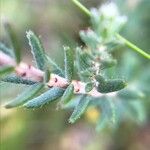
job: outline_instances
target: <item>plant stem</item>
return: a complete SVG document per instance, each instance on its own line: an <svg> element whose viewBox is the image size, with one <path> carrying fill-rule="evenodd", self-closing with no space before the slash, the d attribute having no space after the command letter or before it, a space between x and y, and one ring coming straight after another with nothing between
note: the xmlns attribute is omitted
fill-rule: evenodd
<svg viewBox="0 0 150 150"><path fill-rule="evenodd" d="M117 33L116 32L116 37L119 39L125 43L123 44L125 44L133 50L137 52L146 58L150 59L150 55L142 50L143 49L138 48L137 46L133 44L129 41Z"/></svg>
<svg viewBox="0 0 150 150"><path fill-rule="evenodd" d="M11 62L14 62L13 58L10 57L2 52L0 52L0 67L3 66L12 66L16 69L15 70L16 75L25 79L29 79L33 81L41 82L43 81L44 73L44 72L38 69L33 66L27 64L23 62L20 62L17 66L17 64ZM85 90L86 83L80 81L74 80L73 79L71 83L74 87L74 94L86 94L95 97L101 97L105 95L109 96L113 96L117 93L116 92L108 93L107 94L99 93L96 88L94 88L89 92L87 93ZM49 81L46 83L49 88L54 87L66 88L70 83L69 84L68 80L56 74L51 74Z"/></svg>
<svg viewBox="0 0 150 150"><path fill-rule="evenodd" d="M72 0L72 2L76 5L86 14L90 17L91 16L91 12L83 5L77 0Z"/></svg>

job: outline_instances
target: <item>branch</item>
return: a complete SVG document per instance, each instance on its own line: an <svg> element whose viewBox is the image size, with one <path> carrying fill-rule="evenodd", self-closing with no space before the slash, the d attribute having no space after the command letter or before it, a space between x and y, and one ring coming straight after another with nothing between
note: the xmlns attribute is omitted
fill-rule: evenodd
<svg viewBox="0 0 150 150"><path fill-rule="evenodd" d="M8 66L6 65L12 66L16 69L15 70L16 75L21 77L25 79L30 79L34 81L41 82L43 81L44 73L44 72L38 69L33 66L27 64L23 62L21 62L17 65L13 59L9 56L2 52L0 52L0 66ZM108 95L112 96L116 94L116 92L114 92L106 94L99 93L96 89L97 88L93 88L90 92L87 93L85 90L85 85L87 85L83 82L75 80L72 80L71 84L72 83L74 87L74 94L86 94L95 97L100 97L106 95ZM49 88L56 87L66 88L69 84L68 80L55 74L51 74L51 76L48 82L47 81L47 85Z"/></svg>

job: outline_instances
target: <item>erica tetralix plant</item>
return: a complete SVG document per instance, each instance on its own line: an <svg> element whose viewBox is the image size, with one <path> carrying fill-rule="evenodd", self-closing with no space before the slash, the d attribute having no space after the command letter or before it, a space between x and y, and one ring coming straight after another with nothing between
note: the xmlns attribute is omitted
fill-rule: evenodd
<svg viewBox="0 0 150 150"><path fill-rule="evenodd" d="M69 123L74 123L89 107L94 107L101 112L100 119L98 122L98 128L100 128L110 120L113 122L117 121L116 109L118 101L115 105L115 99L141 99L144 95L143 93L126 87L127 85L126 81L122 78L108 78L106 71L111 67L115 66L118 62L113 57L111 53L116 50L121 46L126 45L141 53L149 59L149 55L144 52L118 34L121 28L128 19L124 16L120 16L116 5L113 3L102 5L102 7L98 9L92 9L89 11L77 1L72 1L78 5L81 9L89 15L91 20L91 27L85 30L80 31L80 37L85 44L84 46L73 49L67 46L63 47L64 53L64 69L61 69L45 52L42 43L33 31L27 31L26 34L36 66L35 67L21 61L20 46L17 41L17 38L12 27L7 23L5 26L11 40L13 48L11 49L0 43L0 78L1 82L10 82L16 84L25 84L29 86L19 95L13 100L9 102L5 105L5 108L21 107L30 108L40 108L45 105L46 105L55 100L58 100L57 108L74 108L73 112L69 119Z"/></svg>

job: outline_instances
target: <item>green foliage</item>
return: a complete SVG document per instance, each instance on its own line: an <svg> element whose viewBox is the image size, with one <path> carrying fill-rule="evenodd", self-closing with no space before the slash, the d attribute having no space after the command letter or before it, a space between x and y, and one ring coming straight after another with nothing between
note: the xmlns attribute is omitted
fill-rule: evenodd
<svg viewBox="0 0 150 150"><path fill-rule="evenodd" d="M31 48L33 56L36 62L37 67L41 70L44 70L45 68L45 59L46 61L45 56L44 49L39 38L31 31L28 31L27 33L27 37L29 41L29 44Z"/></svg>
<svg viewBox="0 0 150 150"><path fill-rule="evenodd" d="M44 85L39 83L35 84L34 84L27 88L19 95L13 100L9 102L5 105L5 108L11 108L19 106L27 101L31 99L42 89Z"/></svg>
<svg viewBox="0 0 150 150"><path fill-rule="evenodd" d="M64 92L64 89L56 87L55 87L51 89L50 89L44 93L37 97L29 101L23 105L23 107L30 108L36 108L41 107L46 104L55 100L62 96Z"/></svg>
<svg viewBox="0 0 150 150"><path fill-rule="evenodd" d="M129 100L143 99L145 96L143 92L141 91L130 89L125 89L121 91L118 93L118 96L122 98L122 99Z"/></svg>
<svg viewBox="0 0 150 150"><path fill-rule="evenodd" d="M70 124L71 123L74 123L76 120L80 118L82 114L86 111L86 107L87 108L90 101L90 98L86 97L86 95L82 95L79 99L80 99L79 102L75 108L72 114L69 119Z"/></svg>
<svg viewBox="0 0 150 150"><path fill-rule="evenodd" d="M0 78L4 78L3 77L8 75L12 72L14 71L14 67L10 66L5 66L1 68L0 69Z"/></svg>
<svg viewBox="0 0 150 150"><path fill-rule="evenodd" d="M2 81L12 83L18 84L22 84L31 85L36 83L36 82L28 79L24 79L18 76L14 75L10 75L6 77L1 79Z"/></svg>
<svg viewBox="0 0 150 150"><path fill-rule="evenodd" d="M60 104L63 105L69 102L71 99L73 95L74 89L74 87L71 83L66 89L62 97L61 98Z"/></svg>
<svg viewBox="0 0 150 150"><path fill-rule="evenodd" d="M9 23L5 23L5 27L7 32L13 48L13 54L17 63L19 63L21 60L21 50L20 43L19 43L17 35L16 35L14 30L10 24ZM6 48L5 49L6 51Z"/></svg>
<svg viewBox="0 0 150 150"><path fill-rule="evenodd" d="M107 80L99 83L97 87L97 90L102 93L107 93L111 92L118 91L124 88L126 85L125 81L120 79L114 79L112 80Z"/></svg>
<svg viewBox="0 0 150 150"><path fill-rule="evenodd" d="M85 87L85 91L88 92L89 92L93 89L94 85L94 83L92 82L88 82Z"/></svg>
<svg viewBox="0 0 150 150"><path fill-rule="evenodd" d="M73 54L72 49L71 49L68 47L64 47L64 54L65 68L65 78L69 81L71 81L73 76L74 62Z"/></svg>
<svg viewBox="0 0 150 150"><path fill-rule="evenodd" d="M73 51L75 50L68 47L64 47L64 71L50 57L45 54L43 46L39 38L31 31L27 31L27 36L35 62L37 67L44 72L44 82L34 81L11 74L13 69L8 66L0 69L0 75L3 75L0 79L3 82L8 82L18 84L22 84L31 85L26 90L4 107L9 108L20 106L27 108L38 108L60 98L58 105L62 108L75 108L69 119L69 123L74 123L85 112L87 108L92 106L97 107L101 114L96 127L99 130L107 126L109 122L114 125L123 119L125 114L125 117L136 116L140 121L144 120L146 115L143 109L142 104L138 101L145 97L145 93L149 93L147 86L142 88L138 86L138 83L132 82L132 79L130 80L131 72L134 72L131 69L135 67L136 61L134 62L135 57L132 57L126 52L119 61L117 72L116 70L117 60L113 56L112 52L116 51L118 47L120 48L126 45L131 47L146 56L148 56L147 54L143 53L128 41L122 41L122 37L116 35L126 21L126 16L120 16L117 8L115 4L111 3L108 5L103 5L101 8L97 9L88 10L77 1L73 0L73 2L83 10L90 17L91 25L87 30L82 30L79 34L82 41L84 42L84 46L80 47L76 47L74 55ZM7 29L13 44L14 51L12 51L4 45L0 43L0 50L6 54L10 55L14 54L17 63L20 63L20 49L18 45L16 45L17 41L16 37L12 28L8 24ZM51 78L51 74L63 77L67 80L68 84L62 88L56 86L52 87L48 87L47 84ZM83 82L83 86L76 90L72 81L73 81L74 79L78 85L78 81ZM102 96L91 96L90 93L96 90L95 94L99 93ZM79 90L84 91L83 93L73 94ZM126 78L129 82L126 88L127 82L121 78ZM119 71L120 71L122 75L119 79L118 76L120 76ZM10 76L4 77L3 74L6 74ZM117 75L113 75L115 71ZM146 82L150 79L146 79ZM39 95L41 91L43 93ZM131 60L127 58L132 58Z"/></svg>
<svg viewBox="0 0 150 150"><path fill-rule="evenodd" d="M46 56L47 62L47 63L51 68L51 70L54 71L52 72L61 76L64 76L64 72L63 71L52 59L48 56Z"/></svg>

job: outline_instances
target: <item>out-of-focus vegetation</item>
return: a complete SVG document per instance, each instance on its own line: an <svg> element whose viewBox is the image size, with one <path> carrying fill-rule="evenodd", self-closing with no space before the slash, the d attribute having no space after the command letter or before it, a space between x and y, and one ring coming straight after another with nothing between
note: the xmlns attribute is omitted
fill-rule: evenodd
<svg viewBox="0 0 150 150"><path fill-rule="evenodd" d="M122 67L121 75L126 77L129 81L137 83L140 88L144 90L147 95L144 100L144 110L149 117L142 116L144 112L140 112L138 116L136 110L132 110L136 118L126 119L114 130L106 129L98 133L95 131L94 127L99 115L96 109L92 108L84 115L80 121L73 125L71 125L66 121L71 112L61 111L56 111L54 106L55 104L50 105L38 110L28 110L18 109L6 110L1 105L0 114L0 136L1 143L0 145L2 150L14 150L19 149L24 150L28 149L45 150L49 149L54 150L60 149L65 150L92 150L125 149L130 150L134 149L141 150L148 150L150 146L150 100L150 91L148 87L150 86L150 72L148 68L150 62L130 50L126 51L117 51L115 55L121 60L124 58L124 61L119 61L125 64L123 69ZM62 65L63 60L61 48L63 44L75 45L76 41L81 42L78 35L79 30L88 27L89 22L88 17L83 14L68 0L19 0L0 0L1 4L0 6L1 24L0 39L7 44L6 36L2 26L3 19L9 20L15 26L17 34L20 38L20 42L23 48L22 51L25 56L25 61L29 61L31 64L31 57L25 36L25 31L31 29L33 30L42 36L42 40L50 56L55 58L57 62ZM128 22L121 33L129 39L148 52L150 40L150 17L149 13L150 5L150 0L136 0L132 1L128 0L125 1L117 0L120 10L124 14L128 16ZM1 83L0 94L1 104L10 100L23 89L23 86L9 85ZM101 1L97 0L89 1L81 0L88 8L93 7L99 7ZM140 103L136 104L132 101L130 105L137 105L141 106ZM127 109L123 111L130 116ZM140 119L145 121L141 123ZM134 122L133 120L137 120L137 123ZM14 87L12 91L12 86Z"/></svg>

